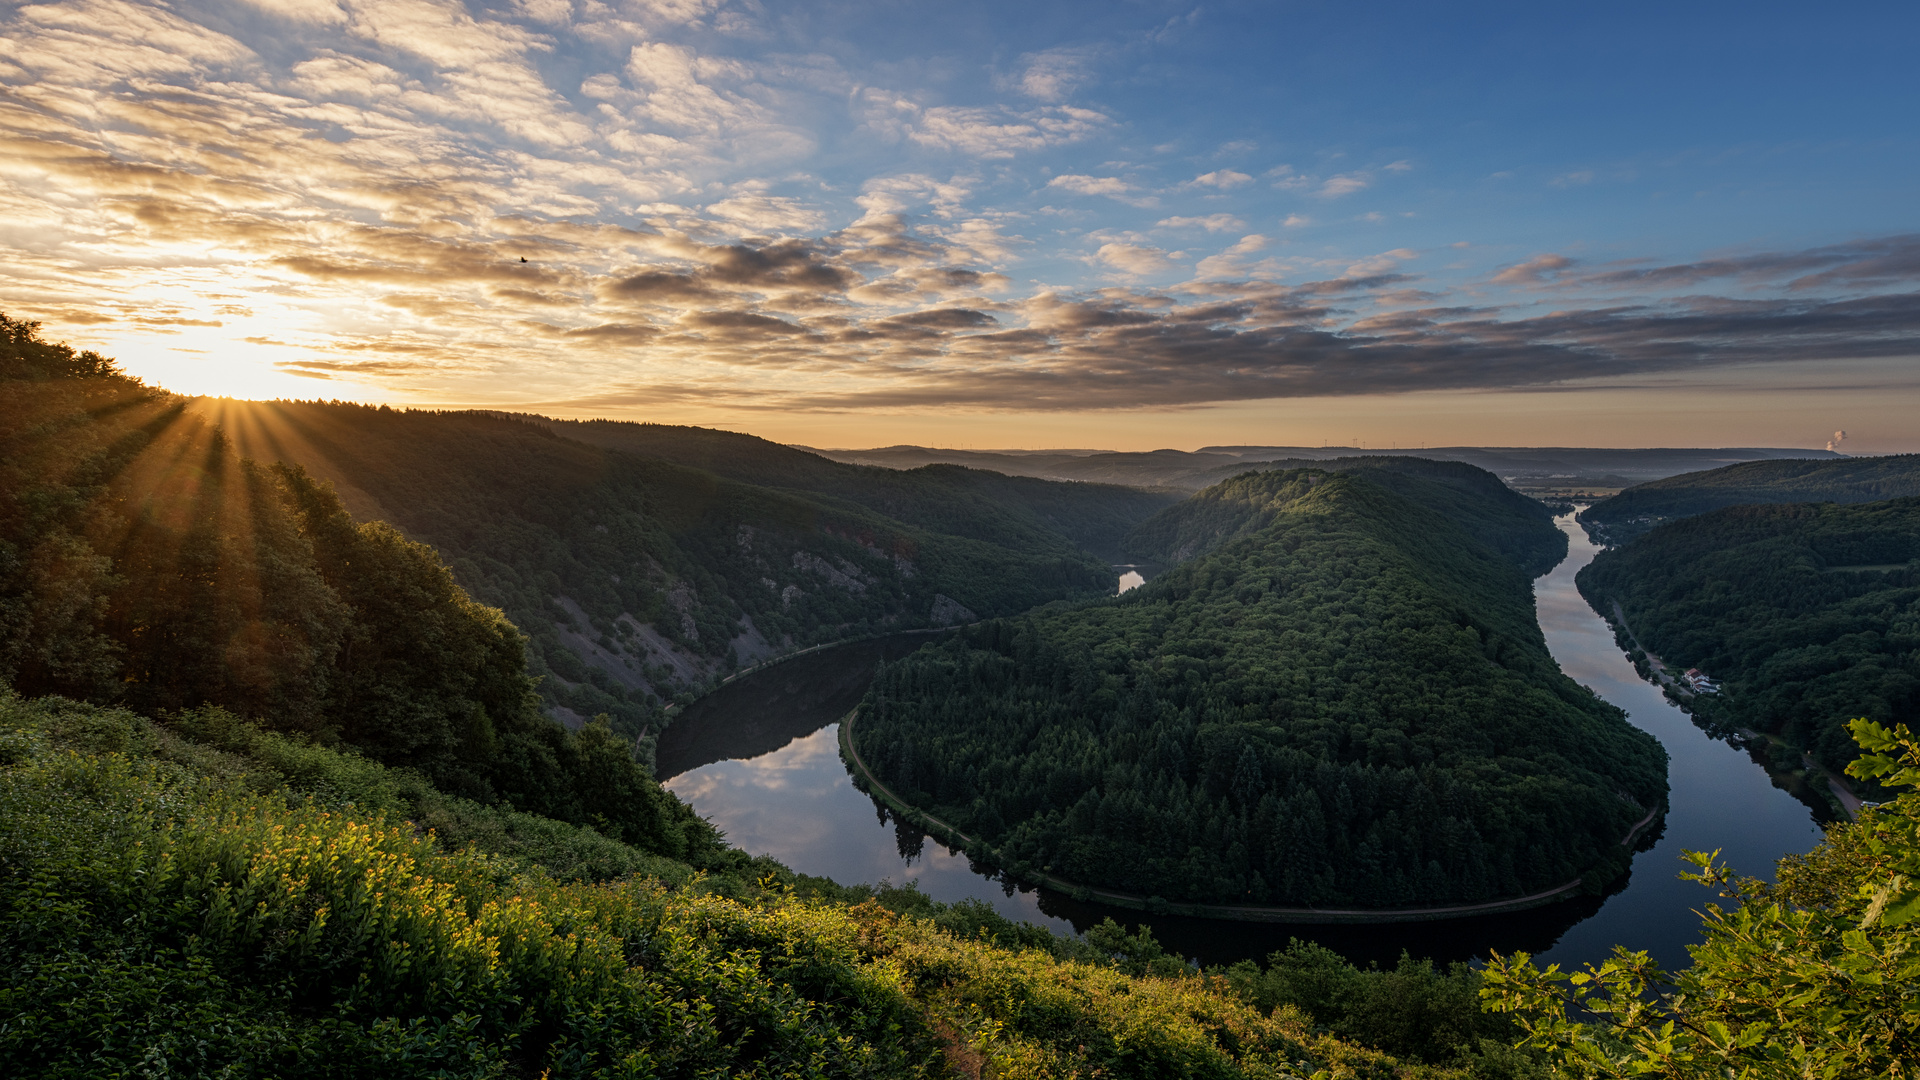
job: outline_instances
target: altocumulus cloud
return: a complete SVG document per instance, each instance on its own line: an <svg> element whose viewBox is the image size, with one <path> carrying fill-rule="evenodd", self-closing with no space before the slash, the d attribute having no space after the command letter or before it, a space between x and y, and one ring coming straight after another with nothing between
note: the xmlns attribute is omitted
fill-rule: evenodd
<svg viewBox="0 0 1920 1080"><path fill-rule="evenodd" d="M1231 193L1272 186L1327 200L1356 194L1405 163L1311 180L1288 169L1157 174L1124 161L1042 173L1046 153L1111 137L1124 121L1077 97L1098 82L1103 53L1092 47L1024 55L999 78L1008 100L954 104L800 47L727 52L777 30L723 0L581 5L534 0L494 11L447 0L256 0L249 6L78 1L13 7L0 25L0 197L7 211L0 307L123 342L231 342L302 378L391 386L433 400L509 400L611 407L1088 409L1425 389L1529 387L1725 364L1920 353L1920 238L1906 235L1683 262L1591 264L1553 252L1518 261L1463 289L1423 279L1415 250L1305 257L1218 207ZM1054 240L1031 202L1022 210L981 201L1003 174L1031 200L1052 199L1074 213L1186 197L1198 213L1160 217L1150 230L1180 230L1183 250L1171 253L1142 234L1108 229ZM825 136L835 134L883 149L895 166L843 184L814 173ZM1036 282L1035 263L1078 265L1081 282Z"/></svg>

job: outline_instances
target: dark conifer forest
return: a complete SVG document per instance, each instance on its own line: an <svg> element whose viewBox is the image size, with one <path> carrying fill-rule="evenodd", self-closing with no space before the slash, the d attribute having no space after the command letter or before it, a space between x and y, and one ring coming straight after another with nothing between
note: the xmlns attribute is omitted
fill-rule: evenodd
<svg viewBox="0 0 1920 1080"><path fill-rule="evenodd" d="M1116 549L1127 528L1171 502L1172 497L1105 485L1055 483L945 466L904 471L844 465L742 434L656 425L554 422L531 416L394 410L339 403L200 402L190 410L219 423L242 453L258 461L294 463L331 482L358 517L388 521L443 553L464 588L503 611L528 635L531 668L548 709L571 723L604 712L629 736L659 729L661 707L742 667L818 643L1015 613L1056 599L1085 599L1112 592L1116 576L1098 550Z"/></svg>
<svg viewBox="0 0 1920 1080"><path fill-rule="evenodd" d="M1883 724L1913 724L1920 715L1920 509L1920 497L1867 503L1805 503L1728 507L1662 525L1626 544L1601 553L1576 579L1583 594L1610 618L1617 601L1636 640L1677 672L1696 666L1723 685L1721 693L1691 700L1697 718L1728 734L1743 729L1778 736L1783 768L1796 767L1801 750L1837 774L1860 753L1845 720L1862 716Z"/></svg>
<svg viewBox="0 0 1920 1080"><path fill-rule="evenodd" d="M1242 475L1125 533L1165 500L1089 486L1071 495L954 470L861 485L799 458L776 489L730 480L702 464L612 457L527 420L311 405L371 456L417 443L364 486L335 486L291 454L255 456L265 414L176 398L0 315L0 1061L20 1076L394 1077L398 1080L727 1076L1448 1080L1615 1075L1904 1075L1914 1057L1920 884L1920 748L1908 730L1856 719L1853 775L1895 796L1762 882L1696 855L1697 877L1738 902L1708 911L1692 967L1672 974L1626 952L1575 979L1520 954L1442 970L1416 957L1364 972L1311 943L1208 971L1108 918L1075 937L1008 920L984 902L939 903L913 887L834 883L737 850L651 777L635 744L604 715L569 731L543 710L540 662L508 615L468 593L487 572L561 600L552 631L576 659L591 591L644 557L677 560L647 588L732 598L730 577L792 554L784 589L840 589L856 601L779 624L771 606L732 601L804 637L995 614L885 672L858 727L863 747L903 789L993 840L979 856L1179 898L1379 905L1511 894L1576 873L1596 889L1627 857L1619 838L1666 794L1660 751L1553 667L1527 603L1527 573L1558 554L1544 511L1460 469L1415 460ZM1857 507L1747 508L1659 530L1609 563L1658 578L1653 552L1791 586L1742 601L1739 617L1842 650L1798 659L1879 668L1883 693L1911 636L1913 500ZM351 511L382 498L453 530L463 491L475 498L468 553L450 564L414 532ZM1124 599L1080 599L1113 587L1094 551L1114 547L1191 559ZM1043 584L990 582L971 594L923 591L964 566L1032 570ZM706 633L738 632L711 610L668 599L691 657ZM593 492L635 493L622 518L594 517ZM270 430L311 453L318 423ZM778 448L733 443L729 459L781 460ZM1879 706L1818 685L1832 708ZM764 527L795 546L756 547Z"/></svg>
<svg viewBox="0 0 1920 1080"><path fill-rule="evenodd" d="M899 795L986 842L1001 866L1170 900L1381 908L1523 896L1582 876L1596 888L1625 865L1629 831L1665 801L1665 752L1614 709L1558 672L1534 620L1527 572L1559 535L1536 504L1487 496L1496 479L1460 486L1468 466L1448 466L1439 482L1423 462L1413 472L1295 470L1241 475L1142 525L1131 542L1175 555L1209 551L1117 600L990 621L883 670L865 701L854 735L861 755ZM1459 507L1465 529L1434 507ZM1505 531L1498 549L1475 537Z"/></svg>
<svg viewBox="0 0 1920 1080"><path fill-rule="evenodd" d="M1909 454L1859 458L1790 459L1750 462L1672 476L1631 487L1586 509L1581 515L1582 522L1609 543L1622 543L1665 522L1731 506L1794 503L1863 503L1903 497L1920 497L1920 455Z"/></svg>

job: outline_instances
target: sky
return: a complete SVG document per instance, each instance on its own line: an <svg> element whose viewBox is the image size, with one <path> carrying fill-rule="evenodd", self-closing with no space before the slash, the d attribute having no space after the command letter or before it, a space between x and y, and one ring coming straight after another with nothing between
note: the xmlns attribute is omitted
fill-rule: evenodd
<svg viewBox="0 0 1920 1080"><path fill-rule="evenodd" d="M1843 429L1848 453L1920 452L1920 66L1911 62L1920 6L1909 4L1077 3L785 3L774 0L174 0L0 5L0 310L181 393L507 409L721 427L814 446L1193 448L1205 445L1821 446Z"/></svg>

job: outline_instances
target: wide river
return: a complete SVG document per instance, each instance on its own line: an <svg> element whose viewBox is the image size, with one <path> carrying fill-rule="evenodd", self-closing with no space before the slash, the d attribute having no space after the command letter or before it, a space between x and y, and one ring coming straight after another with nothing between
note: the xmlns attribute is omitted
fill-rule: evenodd
<svg viewBox="0 0 1920 1080"><path fill-rule="evenodd" d="M1605 624L1576 592L1573 576L1599 551L1569 515L1557 521L1570 540L1570 557L1534 584L1538 615L1548 646L1565 672L1626 711L1631 722L1658 738L1670 754L1670 808L1652 846L1643 843L1629 876L1604 897L1588 897L1517 913L1432 922L1361 925L1254 924L1159 916L1079 902L1051 890L1016 887L970 868L967 858L896 822L870 798L854 788L837 751L837 721L858 703L878 663L904 656L928 641L920 634L825 649L744 677L697 702L664 734L658 749L659 775L743 850L771 855L797 871L847 882L913 883L938 900L983 899L1008 916L1072 934L1109 915L1126 924L1148 923L1165 946L1210 964L1264 956L1294 937L1318 941L1357 962L1394 963L1402 950L1444 962L1524 949L1563 966L1603 959L1615 944L1648 951L1669 969L1687 964L1686 947L1700 940L1698 910L1718 897L1698 884L1678 880L1683 850L1717 850L1742 873L1769 877L1777 858L1810 849L1822 836L1807 807L1776 786L1750 754L1708 737L1634 670Z"/></svg>

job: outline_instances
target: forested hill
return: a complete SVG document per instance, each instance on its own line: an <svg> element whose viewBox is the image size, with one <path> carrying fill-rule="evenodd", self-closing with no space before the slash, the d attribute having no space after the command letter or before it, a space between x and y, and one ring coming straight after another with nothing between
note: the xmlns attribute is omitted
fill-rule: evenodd
<svg viewBox="0 0 1920 1080"><path fill-rule="evenodd" d="M599 827L657 853L703 865L733 857L710 826L658 786L635 761L631 743L599 724L571 734L540 713L519 632L498 610L472 601L433 551L380 522L354 522L330 490L295 466L261 466L241 458L221 431L193 415L186 400L117 376L109 367L38 378L7 362L36 351L30 327L1 317L0 378L0 689L125 705L151 717L214 706L315 744L351 747L375 762L404 767L458 797Z"/></svg>
<svg viewBox="0 0 1920 1080"><path fill-rule="evenodd" d="M827 640L1011 614L1051 600L1100 596L1115 588L1112 568L1070 536L1115 536L1165 502L1129 489L1002 478L964 470L896 471L840 465L751 437L691 428L553 423L537 417L407 411L334 403L198 403L252 459L294 461L335 484L357 514L388 520L444 553L460 581L486 603L499 605L532 638L531 663L550 705L569 720L606 711L630 734L653 722L655 703L699 688L738 666ZM1001 482L1030 488L1025 502L996 503Z"/></svg>
<svg viewBox="0 0 1920 1080"><path fill-rule="evenodd" d="M1849 504L1920 495L1920 454L1879 457L1817 460L1778 460L1743 463L1712 470L1679 475L1635 486L1591 506L1580 518L1609 543L1621 543L1665 522L1735 505L1823 502Z"/></svg>
<svg viewBox="0 0 1920 1080"><path fill-rule="evenodd" d="M1837 773L1859 752L1846 727L1847 718L1863 716L1882 724L1920 722L1920 497L1862 504L1798 504L1729 507L1669 523L1597 556L1576 579L1584 596L1609 617L1618 601L1637 640L1674 669L1698 667L1724 684L1721 695L1694 701L1696 716L1725 731L1739 727L1779 737L1778 763L1788 770L1798 767L1801 749Z"/></svg>
<svg viewBox="0 0 1920 1080"><path fill-rule="evenodd" d="M1553 512L1538 501L1515 492L1493 474L1467 463L1407 457L1372 456L1317 462L1278 462L1225 480L1141 523L1126 539L1128 555L1141 560L1176 563L1214 549L1231 537L1263 530L1288 503L1281 493L1291 489L1283 474L1310 467L1330 472L1357 472L1417 504L1446 517L1478 541L1508 557L1533 576L1545 572L1566 556L1567 537L1552 523Z"/></svg>
<svg viewBox="0 0 1920 1080"><path fill-rule="evenodd" d="M864 702L854 733L857 751L895 792L986 843L985 856L1011 869L1174 900L1381 908L1523 896L1584 876L1593 887L1627 865L1623 837L1666 797L1664 754L1655 741L1557 669L1535 621L1527 574L1441 513L1387 487L1376 473L1299 470L1241 478L1245 492L1258 495L1262 518L1208 553L1115 600L984 623L883 670Z"/></svg>
<svg viewBox="0 0 1920 1080"><path fill-rule="evenodd" d="M1177 494L1102 483L1066 483L948 464L934 464L906 470L843 463L749 435L699 428L602 420L545 422L557 433L582 442L698 468L738 481L841 500L913 526L999 543L1053 543L1061 536L1104 558L1118 558L1123 537L1138 521L1178 500Z"/></svg>

